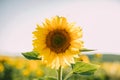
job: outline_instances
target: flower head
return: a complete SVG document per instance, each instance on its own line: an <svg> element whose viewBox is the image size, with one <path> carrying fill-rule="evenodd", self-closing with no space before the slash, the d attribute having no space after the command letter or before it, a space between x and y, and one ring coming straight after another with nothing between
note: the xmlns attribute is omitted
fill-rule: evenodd
<svg viewBox="0 0 120 80"><path fill-rule="evenodd" d="M81 54L81 56L80 54L78 58L76 58L76 61L82 61L86 63L89 63L90 61L88 56L86 55Z"/></svg>
<svg viewBox="0 0 120 80"><path fill-rule="evenodd" d="M83 41L81 40L82 34L82 29L79 27L74 26L74 24L70 23L68 23L65 17L61 17L55 16L57 17L54 17L50 20L46 19L44 23L42 24L44 25L37 25L36 31L33 32L34 36L33 44L34 48L33 50L38 52L40 55L41 56L43 57L43 61L47 63L47 65L57 69L61 66L70 65L70 63L74 63L74 56L78 54L80 49L83 47Z"/></svg>

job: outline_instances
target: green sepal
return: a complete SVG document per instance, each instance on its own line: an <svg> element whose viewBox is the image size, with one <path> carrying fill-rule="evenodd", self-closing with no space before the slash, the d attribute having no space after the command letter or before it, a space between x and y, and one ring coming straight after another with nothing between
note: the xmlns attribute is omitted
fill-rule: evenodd
<svg viewBox="0 0 120 80"><path fill-rule="evenodd" d="M26 52L21 54L26 58L32 60L40 60L42 59L38 57L38 53L34 51L30 51L32 52Z"/></svg>
<svg viewBox="0 0 120 80"><path fill-rule="evenodd" d="M72 64L72 68L73 74L87 75L91 75L95 73L94 72L99 68L99 65L91 64L92 63L79 62L74 63L76 64Z"/></svg>
<svg viewBox="0 0 120 80"><path fill-rule="evenodd" d="M83 48L79 50L81 51L79 52L85 52L96 51L92 49Z"/></svg>

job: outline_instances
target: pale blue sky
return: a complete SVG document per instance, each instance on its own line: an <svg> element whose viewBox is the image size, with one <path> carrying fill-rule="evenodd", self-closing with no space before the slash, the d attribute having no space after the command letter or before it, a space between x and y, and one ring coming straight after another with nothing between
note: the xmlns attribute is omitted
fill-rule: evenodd
<svg viewBox="0 0 120 80"><path fill-rule="evenodd" d="M37 23L41 24L42 21L43 23L45 18L49 18L57 15L60 16L65 16L71 22L75 22L80 26L83 28L84 36L83 34L83 39L85 43L85 47L94 49L98 49L98 52L111 52L120 53L120 36L119 38L120 30L120 1L118 0L0 0L0 54L20 55L21 52L27 51L31 51L32 49L32 32L33 32L35 28Z"/></svg>

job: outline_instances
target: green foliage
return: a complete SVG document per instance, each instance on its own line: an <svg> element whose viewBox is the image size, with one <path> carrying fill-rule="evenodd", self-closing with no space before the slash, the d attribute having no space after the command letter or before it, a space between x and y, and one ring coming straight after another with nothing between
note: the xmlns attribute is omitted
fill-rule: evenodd
<svg viewBox="0 0 120 80"><path fill-rule="evenodd" d="M82 52L86 52L95 51L95 50L84 48L83 48L79 51Z"/></svg>
<svg viewBox="0 0 120 80"><path fill-rule="evenodd" d="M42 77L37 80L58 80L56 78L52 77Z"/></svg>
<svg viewBox="0 0 120 80"><path fill-rule="evenodd" d="M57 80L57 74L56 70L50 68L45 66L40 63L39 62L41 61L36 60L35 62L38 61L38 64L39 64L37 68L39 69L36 69L41 71L41 75L36 73L37 72L36 70L32 70L32 73L31 71L30 73L28 69L27 71L29 72L27 76L22 72L26 71L26 70L29 66L25 66L29 64L30 64L29 62L28 64L28 60L27 60L22 57L21 58L15 57L10 57L0 56L0 63L4 68L5 69L1 72L0 73L0 80ZM66 79L67 80L120 80L120 75L119 77L120 71L120 67L119 69L120 63L120 62L110 62L112 63L108 62L100 63L101 67L101 68L96 71L93 72L95 72L94 75L90 75L94 73L90 71L83 70L86 69L91 70L92 67L93 68L100 68L98 67L100 66L96 65L90 63L78 62L76 64L72 64L72 68L68 66L63 69L63 80L65 80L65 77ZM20 63L21 62L24 66L24 67L19 68L16 66L20 66L16 63ZM107 55L105 54L106 57L109 58L109 55L111 56L110 59L112 56L114 57L113 55L107 54ZM111 73L111 72L113 68L117 69ZM115 57L119 57L120 55L114 55L116 56ZM31 64L33 65L34 66L33 61ZM92 58L95 56L93 55L91 56L94 56L90 58ZM85 65L90 65L88 66L84 66ZM106 65L103 66L103 64L104 64ZM83 66L85 67L84 69ZM90 69L87 68L89 67ZM2 69L1 67L0 69ZM89 75L88 73L89 71ZM104 58L104 55L103 56ZM92 69L93 70L95 69ZM66 77L67 76L67 79Z"/></svg>
<svg viewBox="0 0 120 80"><path fill-rule="evenodd" d="M76 64L72 64L72 68L70 72L65 76L64 80L78 80L82 77L84 76L89 77L87 76L92 76L94 73L99 67L99 66L94 64L82 62L81 61L79 62L74 63Z"/></svg>
<svg viewBox="0 0 120 80"><path fill-rule="evenodd" d="M40 60L42 59L38 57L38 53L33 51L29 52L22 53L22 54L25 58L33 60Z"/></svg>
<svg viewBox="0 0 120 80"><path fill-rule="evenodd" d="M86 75L90 75L94 74L94 73L99 67L99 66L94 64L82 62L75 62L77 63L73 64L72 65L73 70L72 70L74 74Z"/></svg>

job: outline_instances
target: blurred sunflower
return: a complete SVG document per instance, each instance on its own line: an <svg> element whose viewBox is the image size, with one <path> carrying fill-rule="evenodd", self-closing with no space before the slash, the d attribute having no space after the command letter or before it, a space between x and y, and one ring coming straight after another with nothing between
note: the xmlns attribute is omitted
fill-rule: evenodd
<svg viewBox="0 0 120 80"><path fill-rule="evenodd" d="M80 54L78 58L76 58L76 61L82 61L86 63L89 63L90 61L88 56L83 54L81 54L81 56Z"/></svg>
<svg viewBox="0 0 120 80"><path fill-rule="evenodd" d="M81 40L82 34L82 30L81 28L76 26L72 23L68 23L65 17L61 17L55 16L57 17L54 17L50 20L46 19L45 21L46 22L42 24L44 25L37 25L36 31L33 32L35 40L34 38L33 43L34 48L33 50L38 52L40 55L41 56L43 57L43 61L47 63L46 64L52 68L54 68L58 69L60 66L64 67L66 65L70 65L70 63L74 63L74 56L78 54L80 49L83 47L83 41Z"/></svg>
<svg viewBox="0 0 120 80"><path fill-rule="evenodd" d="M0 72L1 74L4 70L4 66L1 62L0 64Z"/></svg>
<svg viewBox="0 0 120 80"><path fill-rule="evenodd" d="M97 53L93 55L95 56L93 57L98 58L102 58L103 55L101 53Z"/></svg>

